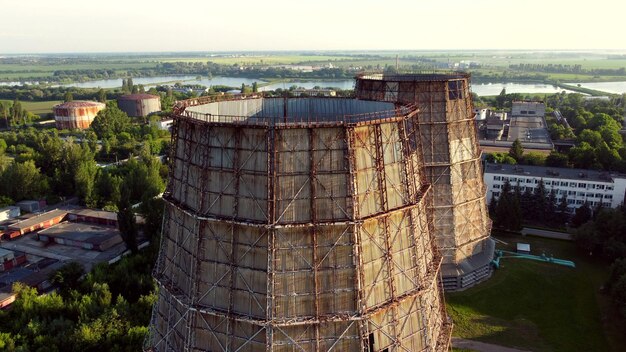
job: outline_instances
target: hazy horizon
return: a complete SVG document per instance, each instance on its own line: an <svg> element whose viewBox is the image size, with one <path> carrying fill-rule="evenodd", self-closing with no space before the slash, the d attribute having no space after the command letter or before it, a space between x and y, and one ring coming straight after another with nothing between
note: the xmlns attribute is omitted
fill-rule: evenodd
<svg viewBox="0 0 626 352"><path fill-rule="evenodd" d="M6 17L0 30L0 55L17 54L110 53L231 52L312 51L595 51L626 51L626 42L621 40L623 31L622 17L626 4L615 0L599 0L581 7L564 0L545 1L531 0L517 6L495 0L459 1L425 3L403 0L384 3L367 0L359 1L351 0L339 1L319 0L313 3L282 0L268 0L264 2L242 1L232 4L192 0L180 4L162 1L132 1L110 0L105 6L90 2L71 0L56 2L32 0L28 2L10 2L4 5Z"/></svg>

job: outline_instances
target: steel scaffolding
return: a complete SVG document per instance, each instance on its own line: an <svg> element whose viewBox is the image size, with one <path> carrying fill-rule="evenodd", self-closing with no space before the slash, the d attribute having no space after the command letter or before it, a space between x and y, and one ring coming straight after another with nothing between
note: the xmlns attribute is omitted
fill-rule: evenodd
<svg viewBox="0 0 626 352"><path fill-rule="evenodd" d="M410 105L327 98L270 99L256 98L214 102L182 102L176 112L172 135L170 180L164 197L167 203L160 254L154 274L161 288L144 349L154 351L447 351L450 340L450 327L439 282L441 258L432 235L430 186L424 179L419 124L415 123L416 108Z"/></svg>
<svg viewBox="0 0 626 352"><path fill-rule="evenodd" d="M380 74L364 74L357 76L355 92L357 98L370 101L382 101L414 105L418 111L413 120L419 127L426 180L434 186L430 195L435 237L443 256L442 275L443 284L447 290L456 290L468 287L490 276L494 246L490 234L491 224L488 215L485 199L485 190L482 174L469 82L469 74L455 72L444 74L433 73L388 75Z"/></svg>

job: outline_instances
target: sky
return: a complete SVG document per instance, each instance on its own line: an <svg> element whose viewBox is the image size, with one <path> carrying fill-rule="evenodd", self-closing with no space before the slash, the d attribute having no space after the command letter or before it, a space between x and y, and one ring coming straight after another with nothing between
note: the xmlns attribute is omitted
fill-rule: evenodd
<svg viewBox="0 0 626 352"><path fill-rule="evenodd" d="M581 2L569 0L532 0L518 1L496 0L285 0L182 0L110 0L100 1L78 0L1 0L3 11L0 29L0 53L127 52L329 50L420 50L519 49L572 50L597 49L626 50L626 27L622 19L626 11L626 0L598 0Z"/></svg>

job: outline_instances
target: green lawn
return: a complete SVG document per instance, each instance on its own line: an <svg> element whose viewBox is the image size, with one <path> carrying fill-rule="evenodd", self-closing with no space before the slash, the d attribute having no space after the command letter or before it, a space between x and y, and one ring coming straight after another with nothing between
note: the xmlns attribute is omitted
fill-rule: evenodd
<svg viewBox="0 0 626 352"><path fill-rule="evenodd" d="M501 266L490 280L466 291L446 295L448 311L456 324L452 335L485 342L535 351L605 351L612 350L619 351L624 342L625 337L619 333L621 324L616 324L606 296L600 295L599 290L607 275L606 264L591 262L577 252L573 243L529 237L516 237L511 236L501 238L512 247L517 242L531 243L533 254L549 253L557 258L573 260L577 265L576 269L550 264L519 259L502 259Z"/></svg>
<svg viewBox="0 0 626 352"><path fill-rule="evenodd" d="M20 101L23 108L32 113L37 115L44 116L48 113L52 113L52 108L54 105L62 103L62 101L37 101L33 102L29 101ZM4 103L7 102L12 103L12 101L4 100L0 100Z"/></svg>

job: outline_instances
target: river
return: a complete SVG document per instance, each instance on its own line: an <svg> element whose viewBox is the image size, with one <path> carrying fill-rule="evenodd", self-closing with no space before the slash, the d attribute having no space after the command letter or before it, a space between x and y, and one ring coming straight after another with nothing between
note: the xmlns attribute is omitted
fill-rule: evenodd
<svg viewBox="0 0 626 352"><path fill-rule="evenodd" d="M141 77L133 78L133 83L148 86L152 86L160 84L171 84L178 82L185 84L200 84L208 87L218 85L234 87L240 87L243 82L247 85L257 82L261 85L266 82L259 79L236 77L215 77L209 78L203 75L200 80L194 75L171 75L169 76ZM471 86L472 91L480 96L497 95L504 89L509 93L550 94L565 91L571 93L573 91L554 86L549 84L535 83L476 83ZM293 85L309 89L319 86L323 88L330 87L348 90L354 88L354 80L337 80L327 81L321 80L286 82L273 83L258 88L262 91L273 90L278 88L287 89ZM60 86L86 88L114 88L121 87L122 79L104 79L85 82L62 84ZM618 82L579 83L583 87L604 91L611 93L621 93L626 92L626 81ZM20 84L20 82L0 82L0 85L9 85Z"/></svg>
<svg viewBox="0 0 626 352"><path fill-rule="evenodd" d="M571 83L571 85L579 85L584 88L586 88L617 94L621 94L626 93L626 81L619 81L615 82L600 82L578 83Z"/></svg>
<svg viewBox="0 0 626 352"><path fill-rule="evenodd" d="M206 76L202 76L199 80L197 75L173 75L171 76L139 77L133 79L133 84L140 84L146 86L152 86L162 84L172 84L179 81L182 84L196 84L203 85L208 87L216 85L221 85L235 87L240 87L242 83L250 85L254 82L262 83L264 82L258 79L234 77L215 77L209 78ZM122 78L116 79L109 79L90 81L77 83L61 84L61 86L69 87L88 88L117 88L122 86Z"/></svg>

